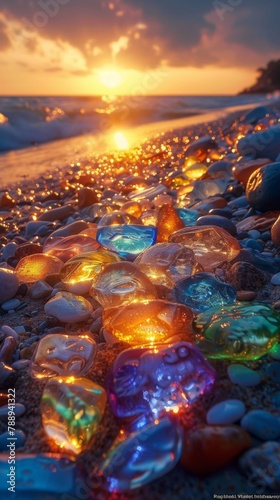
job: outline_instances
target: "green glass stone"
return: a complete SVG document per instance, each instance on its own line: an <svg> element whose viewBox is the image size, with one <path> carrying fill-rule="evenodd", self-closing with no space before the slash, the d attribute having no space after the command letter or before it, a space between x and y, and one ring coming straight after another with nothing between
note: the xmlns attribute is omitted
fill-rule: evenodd
<svg viewBox="0 0 280 500"><path fill-rule="evenodd" d="M273 308L268 305L257 303L246 303L242 302L224 306L213 307L198 315L195 321L197 345L208 358L217 359L251 360L255 360L265 355L280 339L280 315Z"/></svg>

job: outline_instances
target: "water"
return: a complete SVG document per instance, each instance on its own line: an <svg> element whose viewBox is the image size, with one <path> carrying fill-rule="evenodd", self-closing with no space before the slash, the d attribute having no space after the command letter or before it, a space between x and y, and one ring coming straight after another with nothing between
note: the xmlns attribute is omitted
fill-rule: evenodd
<svg viewBox="0 0 280 500"><path fill-rule="evenodd" d="M245 95L241 96L122 96L114 97L110 96L72 97L0 97L0 181L3 186L9 170L9 180L13 180L19 170L23 176L29 176L40 168L40 172L48 168L60 167L69 162L78 160L93 150L97 152L108 150L108 137L118 131L134 131L139 129L138 140L144 137L148 130L156 132L175 126L182 126L187 118L194 124L197 120L204 121L204 113L221 111L234 107L250 107L253 103L258 104L265 101L271 102L271 98L254 95Z"/></svg>

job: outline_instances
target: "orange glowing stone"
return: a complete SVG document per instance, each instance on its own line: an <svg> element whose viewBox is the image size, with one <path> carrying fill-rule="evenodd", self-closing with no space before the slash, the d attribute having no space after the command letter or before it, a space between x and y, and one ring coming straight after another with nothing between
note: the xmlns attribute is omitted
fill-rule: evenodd
<svg viewBox="0 0 280 500"><path fill-rule="evenodd" d="M18 279L22 282L28 283L32 283L38 280L43 280L49 275L54 274L58 274L63 266L63 262L59 258L39 253L35 254L29 255L20 260L15 269Z"/></svg>
<svg viewBox="0 0 280 500"><path fill-rule="evenodd" d="M168 204L164 204L159 210L158 216L157 227L158 232L157 235L157 242L167 242L170 235L175 232L185 227L184 223L176 211L172 206Z"/></svg>
<svg viewBox="0 0 280 500"><path fill-rule="evenodd" d="M123 204L121 208L122 211L128 213L126 214L132 215L137 218L138 218L141 216L142 212L142 208L139 202L130 201Z"/></svg>
<svg viewBox="0 0 280 500"><path fill-rule="evenodd" d="M132 345L151 345L167 343L174 340L185 340L190 342L194 342L194 335L192 331L192 326L193 314L190 308L181 304L174 303L163 300L152 300L143 302L133 303L120 307L113 307L104 310L103 314L104 336L108 343L125 342Z"/></svg>
<svg viewBox="0 0 280 500"><path fill-rule="evenodd" d="M150 299L158 298L155 286L143 272L136 266L129 262L118 262L107 266L99 275L90 292L90 295L96 299L104 308L127 304L132 302Z"/></svg>
<svg viewBox="0 0 280 500"><path fill-rule="evenodd" d="M92 252L87 252L77 256L67 261L61 270L60 275L62 282L71 287L71 291L74 293L82 293L79 288L85 285L88 291L91 286L95 281L97 277L106 266L112 263L121 261L121 259L117 254L103 249Z"/></svg>
<svg viewBox="0 0 280 500"><path fill-rule="evenodd" d="M240 246L237 240L226 231L219 227L215 226L200 226L198 227L186 227L178 231L169 237L169 241L172 242L179 243L192 249L198 262L203 266L205 270L212 269L216 267L223 262L232 260L240 253Z"/></svg>

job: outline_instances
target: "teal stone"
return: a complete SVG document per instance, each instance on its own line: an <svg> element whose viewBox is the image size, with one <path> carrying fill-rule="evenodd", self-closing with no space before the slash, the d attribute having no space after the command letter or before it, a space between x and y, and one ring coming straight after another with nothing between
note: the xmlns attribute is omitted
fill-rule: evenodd
<svg viewBox="0 0 280 500"><path fill-rule="evenodd" d="M0 495L2 499L10 497L19 500L27 499L30 500L41 500L45 499L60 500L64 494L75 494L77 482L83 480L84 476L82 470L77 468L75 458L64 455L51 453L33 454L16 454L15 464L7 462L11 453L0 454L0 476L8 479L0 482L0 492L6 492ZM7 489L12 487L12 475L14 466L16 467L15 472L15 493Z"/></svg>
<svg viewBox="0 0 280 500"><path fill-rule="evenodd" d="M186 227L187 226L193 226L195 225L197 220L201 215L198 211L190 209L180 208L179 208L176 210L179 216L183 221Z"/></svg>
<svg viewBox="0 0 280 500"><path fill-rule="evenodd" d="M129 259L133 259L143 251L155 244L157 235L157 228L153 226L129 225L114 225L110 226L103 226L98 229L96 237L98 243L107 249L115 252L123 258Z"/></svg>
<svg viewBox="0 0 280 500"><path fill-rule="evenodd" d="M206 356L214 359L253 360L258 359L268 353L273 346L280 339L280 316L273 308L268 305L257 303L246 303L242 302L224 306L214 307L198 315L195 321L197 345Z"/></svg>
<svg viewBox="0 0 280 500"><path fill-rule="evenodd" d="M183 437L181 428L177 422L165 417L164 419L154 422L140 430L129 435L127 433L121 432L109 450L106 458L101 465L98 477L102 476L103 486L105 490L112 492L129 491L143 486L153 481L166 474L174 468L181 456Z"/></svg>

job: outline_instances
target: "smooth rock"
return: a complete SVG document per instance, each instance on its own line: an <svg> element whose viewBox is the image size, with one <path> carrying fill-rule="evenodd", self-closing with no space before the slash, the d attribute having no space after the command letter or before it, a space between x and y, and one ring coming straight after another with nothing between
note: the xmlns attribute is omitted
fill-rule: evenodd
<svg viewBox="0 0 280 500"><path fill-rule="evenodd" d="M29 289L28 293L31 299L35 300L39 300L50 296L53 290L53 289L46 281L42 280L38 280L33 284L29 287Z"/></svg>
<svg viewBox="0 0 280 500"><path fill-rule="evenodd" d="M246 452L239 460L239 464L241 471L247 475L250 481L254 480L254 484L258 485L258 491L263 492L267 492L264 496L265 498L270 496L275 497L273 494L268 494L267 489L280 491L280 442L269 441L259 446L254 448Z"/></svg>
<svg viewBox="0 0 280 500"><path fill-rule="evenodd" d="M81 209L93 205L93 204L98 202L99 199L95 190L88 187L82 187L78 192L78 207Z"/></svg>
<svg viewBox="0 0 280 500"><path fill-rule="evenodd" d="M64 226L52 232L52 238L61 237L66 237L71 235L75 235L81 232L89 227L87 222L80 220L78 220Z"/></svg>
<svg viewBox="0 0 280 500"><path fill-rule="evenodd" d="M24 405L20 403L16 403L13 409L13 411L15 415L15 417L19 417L25 413L26 409ZM8 404L4 406L0 407L0 416L8 416L8 414L9 410L10 412Z"/></svg>
<svg viewBox="0 0 280 500"><path fill-rule="evenodd" d="M246 185L251 174L256 170L261 167L270 163L271 163L271 160L267 158L259 158L261 159L243 161L236 164L232 169L233 173L237 180L246 186Z"/></svg>
<svg viewBox="0 0 280 500"><path fill-rule="evenodd" d="M206 418L207 418L207 423L211 425L222 425L231 424L236 422L241 419L244 414L246 410L244 403L242 401L235 399L228 399L217 404L212 407L208 410Z"/></svg>
<svg viewBox="0 0 280 500"><path fill-rule="evenodd" d="M40 253L24 257L20 260L15 269L15 271L19 280L26 283L33 283L39 280L44 280L47 275L52 274L59 273L63 265L62 261L56 257L51 256Z"/></svg>
<svg viewBox="0 0 280 500"><path fill-rule="evenodd" d="M8 301L14 297L18 289L19 285L19 280L17 276L13 271L6 269L4 269L0 268L0 284L1 282L0 291L0 304L2 304Z"/></svg>
<svg viewBox="0 0 280 500"><path fill-rule="evenodd" d="M251 443L251 439L248 433L236 425L220 426L203 426L187 432L184 438L181 462L186 470L194 474L201 476L211 474L223 468L235 458L250 447Z"/></svg>
<svg viewBox="0 0 280 500"><path fill-rule="evenodd" d="M231 283L237 290L241 290L252 291L258 290L262 288L266 282L266 278L263 272L253 265L247 262L235 262L226 273L227 282Z"/></svg>
<svg viewBox="0 0 280 500"><path fill-rule="evenodd" d="M266 365L266 377L276 384L280 384L280 362L273 362Z"/></svg>
<svg viewBox="0 0 280 500"><path fill-rule="evenodd" d="M20 306L21 302L20 300L16 299L10 299L10 300L5 302L1 304L1 309L3 309L5 311L15 310L16 308Z"/></svg>
<svg viewBox="0 0 280 500"><path fill-rule="evenodd" d="M0 351L0 361L5 363L8 365L12 362L14 353L17 347L17 343L14 338L15 337L10 336L6 336L1 344Z"/></svg>
<svg viewBox="0 0 280 500"><path fill-rule="evenodd" d="M237 148L240 155L245 156L253 155L255 159L256 158L268 158L274 162L280 152L280 131L279 127L275 126L264 131L253 134L249 134L238 142Z"/></svg>
<svg viewBox="0 0 280 500"><path fill-rule="evenodd" d="M2 325L0 329L0 336L3 332L5 335L6 336L12 336L17 343L19 337L18 334L19 332L16 331L17 326L16 328L14 329L7 325Z"/></svg>
<svg viewBox="0 0 280 500"><path fill-rule="evenodd" d="M198 226L207 226L205 225L212 226L216 226L220 227L226 231L233 236L237 235L236 234L236 227L234 223L232 221L225 217L217 215L205 215L200 217L199 217L196 222L197 227Z"/></svg>
<svg viewBox="0 0 280 500"><path fill-rule="evenodd" d="M274 285L280 285L280 273L276 273L271 279L271 283Z"/></svg>
<svg viewBox="0 0 280 500"><path fill-rule="evenodd" d="M44 227L47 233L53 226L51 222L41 221L30 221L26 224L25 228L25 232L24 236L26 240L30 240L36 233L40 228Z"/></svg>
<svg viewBox="0 0 280 500"><path fill-rule="evenodd" d="M280 418L265 410L251 410L242 418L241 422L241 426L251 434L264 441L274 440L280 438Z"/></svg>
<svg viewBox="0 0 280 500"><path fill-rule="evenodd" d="M123 432L119 434L107 454L107 456L101 465L99 474L103 479L103 488L111 492L129 491L143 486L153 481L166 474L174 468L179 459L181 454L183 437L181 427L175 422L165 417L165 418L155 422L144 428L129 435L123 435Z"/></svg>
<svg viewBox="0 0 280 500"><path fill-rule="evenodd" d="M270 210L280 210L280 200L278 187L280 182L280 162L278 163L272 163L256 170L249 178L246 188L246 195L248 202L253 208L262 212L266 212ZM279 145L280 143L280 129L278 129L279 135ZM280 151L280 144L279 146L278 145Z"/></svg>
<svg viewBox="0 0 280 500"><path fill-rule="evenodd" d="M251 369L243 365L237 364L230 364L227 368L228 375L232 383L234 383L246 387L254 386L259 385L261 381L261 377L258 372Z"/></svg>
<svg viewBox="0 0 280 500"><path fill-rule="evenodd" d="M240 290L238 291L237 292L237 300L240 301L251 301L255 300L257 296L256 292L247 290Z"/></svg>
<svg viewBox="0 0 280 500"><path fill-rule="evenodd" d="M70 216L74 214L75 210L74 209L71 205L63 205L63 206L49 210L40 214L38 218L38 220L43 221L48 221L63 220Z"/></svg>
<svg viewBox="0 0 280 500"><path fill-rule="evenodd" d="M53 316L63 323L78 322L84 321L88 319L91 313L93 312L93 308L89 301L83 297L66 292L59 292L47 302L44 308L46 314Z"/></svg>

